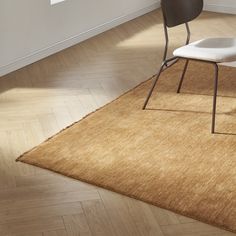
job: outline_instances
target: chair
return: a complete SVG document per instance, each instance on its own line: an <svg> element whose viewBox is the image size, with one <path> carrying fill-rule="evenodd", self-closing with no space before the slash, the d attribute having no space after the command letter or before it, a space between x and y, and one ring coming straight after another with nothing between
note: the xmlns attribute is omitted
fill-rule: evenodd
<svg viewBox="0 0 236 236"><path fill-rule="evenodd" d="M232 38L209 38L198 41L189 44L191 35L190 30L188 23L199 16L203 9L203 0L161 0L161 5L163 16L164 26L164 30L166 42L162 64L145 101L143 108L145 110L151 96L159 78L161 74L164 70L168 68L180 59L186 60L180 80L178 88L176 93L180 93L182 85L188 66L190 60L200 61L206 63L212 64L215 68L214 90L213 101L212 120L211 133L215 133L215 126L216 104L217 100L218 78L218 72L219 70L218 63L229 62L236 61L236 39ZM186 43L184 46L177 49L173 52L174 57L167 59L168 45L169 41L168 32L168 28L177 26L182 24L185 24L187 32L187 36Z"/></svg>

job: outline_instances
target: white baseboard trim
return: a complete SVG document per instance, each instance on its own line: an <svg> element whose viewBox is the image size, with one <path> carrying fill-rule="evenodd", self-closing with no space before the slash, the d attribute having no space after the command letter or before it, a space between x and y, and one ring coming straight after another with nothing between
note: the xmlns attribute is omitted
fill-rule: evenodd
<svg viewBox="0 0 236 236"><path fill-rule="evenodd" d="M159 2L134 12L127 14L129 15L124 15L115 19L111 20L111 21L98 26L87 31L74 36L60 42L58 42L50 46L51 47L44 48L24 57L20 58L9 64L0 67L0 76L2 76L21 68L25 66L33 63L44 58L60 51L77 44L87 39L106 31L119 25L140 16L145 14L160 7L160 3Z"/></svg>
<svg viewBox="0 0 236 236"><path fill-rule="evenodd" d="M229 6L225 5L211 4L205 4L204 9L204 10L209 11L223 13L236 14L236 7Z"/></svg>

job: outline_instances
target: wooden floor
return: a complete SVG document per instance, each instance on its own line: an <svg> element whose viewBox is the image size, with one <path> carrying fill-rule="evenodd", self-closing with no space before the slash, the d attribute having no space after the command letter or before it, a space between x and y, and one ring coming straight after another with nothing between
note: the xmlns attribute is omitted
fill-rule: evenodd
<svg viewBox="0 0 236 236"><path fill-rule="evenodd" d="M0 83L0 226L0 236L120 236L228 236L233 234L199 222L109 191L58 175L48 171L14 161L18 156L97 108L107 103L126 91L155 74L163 52L163 35L160 11L154 11L87 41L1 78ZM193 31L193 39L209 36L236 36L236 16L211 13L204 13L199 19L191 24ZM175 42L170 47L177 47L184 39L184 29L182 27L170 31Z"/></svg>

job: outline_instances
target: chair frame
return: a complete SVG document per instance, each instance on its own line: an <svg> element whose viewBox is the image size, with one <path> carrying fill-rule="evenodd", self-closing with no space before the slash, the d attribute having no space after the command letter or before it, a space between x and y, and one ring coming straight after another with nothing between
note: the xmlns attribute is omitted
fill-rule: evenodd
<svg viewBox="0 0 236 236"><path fill-rule="evenodd" d="M183 57L179 57L175 56L170 58L167 58L168 48L169 44L169 40L167 24L164 15L163 17L164 23L165 43L165 47L163 59L160 68L158 72L151 88L148 94L144 104L143 106L143 110L145 110L151 97L154 90L162 72L170 67L174 64L180 59L182 59L186 60L182 74L180 80L177 91L177 93L180 93L185 76L189 63L190 60L194 61L198 61L211 64L213 65L215 69L214 88L213 101L212 118L211 133L214 134L215 132L215 123L217 100L218 85L219 69L218 63L213 61L202 60ZM188 45L190 41L191 36L191 32L188 23L184 23L186 28L187 34L186 44L184 45Z"/></svg>

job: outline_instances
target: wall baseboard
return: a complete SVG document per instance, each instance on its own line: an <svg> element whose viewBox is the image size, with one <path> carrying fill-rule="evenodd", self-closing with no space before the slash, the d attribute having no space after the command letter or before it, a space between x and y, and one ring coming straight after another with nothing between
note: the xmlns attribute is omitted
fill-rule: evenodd
<svg viewBox="0 0 236 236"><path fill-rule="evenodd" d="M85 40L115 27L121 24L136 18L160 7L160 3L159 2L149 6L132 13L117 18L96 27L74 36L60 42L58 42L50 46L51 47L44 48L24 57L20 58L9 64L0 67L0 76L2 76L19 69L51 55L77 44Z"/></svg>
<svg viewBox="0 0 236 236"><path fill-rule="evenodd" d="M209 11L223 13L236 14L236 7L234 7L226 5L210 4L205 4L204 9L204 10Z"/></svg>

